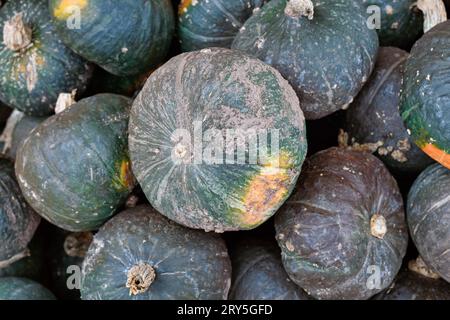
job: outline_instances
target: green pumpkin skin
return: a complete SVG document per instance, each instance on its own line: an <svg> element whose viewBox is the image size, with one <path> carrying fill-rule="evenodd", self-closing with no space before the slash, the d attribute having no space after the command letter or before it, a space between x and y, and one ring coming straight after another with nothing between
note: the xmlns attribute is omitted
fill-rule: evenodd
<svg viewBox="0 0 450 320"><path fill-rule="evenodd" d="M81 100L60 113L44 121L24 142L17 153L16 162L16 173L20 186L27 201L38 213L52 223L66 230L76 232L95 230L114 214L124 202L134 186L134 179L130 170L127 142L127 129L131 100L125 97L111 94L101 94Z"/></svg>
<svg viewBox="0 0 450 320"><path fill-rule="evenodd" d="M405 50L409 50L417 39L419 39L423 33L424 19L422 12L415 6L416 0L364 0L364 3L366 3L367 7L374 5L380 7L381 19L381 28L377 30L380 42L380 46L391 46L401 48Z"/></svg>
<svg viewBox="0 0 450 320"><path fill-rule="evenodd" d="M129 135L130 154L135 175L151 205L165 216L187 227L219 232L252 229L261 224L274 214L291 193L300 172L307 148L303 115L294 91L278 72L269 66L240 52L223 48L212 48L178 55L152 74L133 104L130 118ZM223 134L226 129L243 129L266 130L267 136L271 136L271 130L278 130L279 136L278 154L269 155L268 161L236 161L237 147L222 148L214 137L222 138L225 147L226 137L210 130L219 130ZM216 162L207 161L212 148L219 148L225 155ZM203 141L192 146L189 135ZM185 130L182 142L176 135L179 130ZM200 123L202 128L194 132L196 123ZM188 150L181 153L177 150ZM264 155L261 147L259 152ZM278 160L278 165L272 162Z"/></svg>
<svg viewBox="0 0 450 320"><path fill-rule="evenodd" d="M381 161L370 153L350 150L342 148L330 148L314 155L306 160L296 191L277 215L275 221L277 243L281 247L283 264L291 279L308 293L318 299L347 299L358 300L367 299L385 289L392 283L400 268L406 252L408 237L402 198L396 182ZM378 272L380 281L376 286L372 281L374 272ZM375 217L375 226L385 226L384 232L378 232L381 228L372 228L372 221Z"/></svg>
<svg viewBox="0 0 450 320"><path fill-rule="evenodd" d="M7 277L3 278L0 278L0 300L56 300L55 296L47 289L40 284L34 281L25 278L13 277Z"/></svg>
<svg viewBox="0 0 450 320"><path fill-rule="evenodd" d="M247 20L234 40L232 47L260 59L277 69L292 86L296 92L302 104L302 109L307 120L319 119L347 106L351 103L370 75L375 63L378 46L378 38L375 30L367 28L367 16L360 0L313 0L314 8L314 13L311 20L307 17L299 14L295 15L289 12L290 5L299 0L272 0Z"/></svg>
<svg viewBox="0 0 450 320"><path fill-rule="evenodd" d="M236 251L231 254L233 275L229 296L229 300L310 300L309 296L299 287L293 282L289 278L282 264L280 250L275 243L253 239L244 238L245 241L238 242Z"/></svg>
<svg viewBox="0 0 450 320"><path fill-rule="evenodd" d="M437 273L448 282L450 282L450 256L448 253L450 250L450 204L448 191L450 187L450 171L438 164L434 164L421 173L412 186L408 196L407 211L407 216L410 234L423 260L430 269Z"/></svg>
<svg viewBox="0 0 450 320"><path fill-rule="evenodd" d="M140 0L78 0L74 1L62 0L49 0L49 7L53 22L60 37L71 49L84 58L95 63L107 71L118 76L123 76L141 74L155 67L163 61L169 51L175 27L173 8L170 0L154 0L150 1ZM70 28L70 22L75 12L80 14L80 27Z"/></svg>
<svg viewBox="0 0 450 320"><path fill-rule="evenodd" d="M119 214L106 223L95 236L84 261L82 271L81 293L83 300L225 300L227 296L231 280L231 265L224 241L216 234L208 234L201 231L185 228L167 219L148 206L140 206L126 211ZM126 284L130 279L130 272L138 264L145 264L153 268L156 275L148 288L143 292L132 294ZM137 279L143 274L137 273Z"/></svg>
<svg viewBox="0 0 450 320"><path fill-rule="evenodd" d="M39 116L49 115L53 113L58 96L61 92L71 92L76 89L79 95L85 90L93 69L85 60L73 53L70 49L66 47L56 35L48 12L47 1L43 0L31 0L27 1L17 0L10 0L0 9L0 31L2 31L6 22L12 18L18 13L22 13L24 23L32 29L32 44L22 51L16 52L9 49L4 45L3 32L0 32L0 99L6 104L23 112L28 115Z"/></svg>
<svg viewBox="0 0 450 320"><path fill-rule="evenodd" d="M450 49L450 36L447 31L450 27L450 20L436 26L426 33L413 47L409 58L406 63L400 102L400 110L407 128L416 144L426 153L435 160L450 169L450 115L448 111L450 107L450 73L449 69L450 65L449 53Z"/></svg>
<svg viewBox="0 0 450 320"><path fill-rule="evenodd" d="M18 184L15 178L13 166L8 160L0 159L0 192L2 200L0 207L0 268L8 265L7 261L12 262L12 257L18 257L25 251L39 224L40 218L31 208L26 202L22 194Z"/></svg>
<svg viewBox="0 0 450 320"><path fill-rule="evenodd" d="M374 152L393 172L404 175L412 173L418 174L434 161L417 147L408 134L398 109L400 97L401 84L405 62L410 54L400 49L392 47L380 47L378 57L374 71L368 81L349 108L346 113L346 128L351 142L362 144L372 143L380 145Z"/></svg>
<svg viewBox="0 0 450 320"><path fill-rule="evenodd" d="M253 12L258 10L268 1L262 0L220 0L216 1L204 0L183 0L179 7L179 22L177 27L178 31L178 36L181 46L183 52L199 50L209 47L219 47L230 48L235 37L246 20L251 16Z"/></svg>

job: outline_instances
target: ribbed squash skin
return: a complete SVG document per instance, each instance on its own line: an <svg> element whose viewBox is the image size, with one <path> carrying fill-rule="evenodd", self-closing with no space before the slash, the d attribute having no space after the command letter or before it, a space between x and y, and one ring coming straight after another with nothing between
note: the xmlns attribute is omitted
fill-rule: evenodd
<svg viewBox="0 0 450 320"><path fill-rule="evenodd" d="M381 46L393 46L408 50L409 50L416 40L423 34L424 18L422 12L415 6L416 0L363 0L363 2L370 6L374 5L380 7L381 19L381 29L377 30Z"/></svg>
<svg viewBox="0 0 450 320"><path fill-rule="evenodd" d="M51 114L54 109L58 95L62 92L70 92L75 89L81 94L85 89L92 72L91 68L85 60L75 54L68 48L61 41L55 34L55 30L51 23L46 0L11 0L0 9L0 101L29 115L41 116ZM32 45L22 52L15 52L7 48L3 42L3 30L5 22L10 20L16 13L23 13L23 19L25 24L32 28Z"/></svg>
<svg viewBox="0 0 450 320"><path fill-rule="evenodd" d="M97 64L112 74L121 76L139 74L149 70L162 62L169 50L174 30L174 15L171 0L123 0L119 1L113 0L49 0L50 12L57 31L62 40L72 49L81 56ZM70 28L66 22L73 15L72 6L78 7L80 14L80 28Z"/></svg>
<svg viewBox="0 0 450 320"><path fill-rule="evenodd" d="M314 8L314 16L311 21L306 16L292 17L285 13L288 0L272 0L259 11L249 18L240 30L233 43L232 48L241 50L264 61L277 69L290 83L296 91L302 104L302 109L307 119L319 119L349 105L368 78L374 65L378 46L377 31L367 28L365 8L359 0L313 0Z"/></svg>
<svg viewBox="0 0 450 320"><path fill-rule="evenodd" d="M391 169L397 173L419 173L432 163L432 159L416 146L408 134L398 109L400 97L401 84L405 62L409 54L401 49L390 47L382 47L379 51L377 62L373 73L368 82L360 92L346 113L346 125L351 143L355 142L361 144L372 143L381 144L374 153Z"/></svg>
<svg viewBox="0 0 450 320"><path fill-rule="evenodd" d="M3 278L0 278L0 300L56 300L55 296L47 289L40 284L34 281L25 278L11 277L7 277Z"/></svg>
<svg viewBox="0 0 450 320"><path fill-rule="evenodd" d="M401 195L395 181L381 161L369 153L337 148L330 148L316 154L307 160L299 180L298 188L276 217L275 224L278 243L282 250L283 264L291 279L311 295L319 299L367 299L389 286L399 270L406 251L408 237ZM383 216L386 222L387 231L383 238L372 236L370 220L375 214ZM373 272L369 266L379 267L379 288L367 285Z"/></svg>
<svg viewBox="0 0 450 320"><path fill-rule="evenodd" d="M0 262L8 260L14 256L23 252L32 238L40 222L40 218L30 207L26 202L15 179L13 165L8 160L0 159L0 195L2 199L0 206Z"/></svg>
<svg viewBox="0 0 450 320"><path fill-rule="evenodd" d="M250 241L247 243L241 242L236 250L232 255L232 262L233 278L229 296L229 300L309 300L308 296L303 290L290 280L282 265L280 252L276 245L267 241Z"/></svg>
<svg viewBox="0 0 450 320"><path fill-rule="evenodd" d="M147 206L142 206L122 212L105 224L96 235L83 264L83 273L81 293L84 300L95 300L99 299L110 300L193 300L227 299L231 278L231 265L225 244L218 235L185 228L163 217L154 210ZM130 296L130 289L126 287L127 277L129 270L139 263L146 263L153 267L156 273L156 277L146 292Z"/></svg>
<svg viewBox="0 0 450 320"><path fill-rule="evenodd" d="M450 31L450 20L436 26L425 34L414 46L406 63L401 96L400 109L407 128L416 144L426 153L445 167L450 168L450 115L448 111L450 107Z"/></svg>
<svg viewBox="0 0 450 320"><path fill-rule="evenodd" d="M436 279L428 278L411 271L401 271L390 288L385 292L376 297L377 300L450 300L450 284L441 279Z"/></svg>
<svg viewBox="0 0 450 320"><path fill-rule="evenodd" d="M180 2L179 11L178 35L182 51L193 51L209 47L222 47L229 48L239 30L247 19L252 15L253 11L262 7L266 1L264 0L198 0L194 1L190 0L184 0Z"/></svg>
<svg viewBox="0 0 450 320"><path fill-rule="evenodd" d="M119 209L134 186L134 180L130 168L127 143L127 128L131 101L126 97L110 94L102 94L81 100L63 112L52 117L41 124L25 141L17 153L16 162L16 174L25 197L32 207L42 216L57 226L70 231L89 231L99 227Z"/></svg>
<svg viewBox="0 0 450 320"><path fill-rule="evenodd" d="M450 282L450 199L448 191L450 187L450 171L442 166L435 164L426 169L417 179L414 183L408 196L407 217L411 236L420 254L427 266L437 273L448 282Z"/></svg>
<svg viewBox="0 0 450 320"><path fill-rule="evenodd" d="M177 222L188 227L220 232L255 228L275 213L292 191L300 171L307 149L303 114L294 91L276 70L237 51L221 48L215 48L178 55L152 74L133 104L130 120L130 154L135 175L152 206L164 215ZM279 154L269 154L267 161L251 161L247 158L240 164L236 159L238 148L233 145L232 134L228 135L228 143L225 137L222 147L212 136L222 138L226 135L226 129L253 129L256 133L266 129L267 136L272 137L271 130L279 130ZM215 164L207 160L212 148L218 148L219 161ZM173 138L176 130L187 130L183 139ZM194 131L197 122L201 124L204 135ZM263 156L267 153L260 146L252 144ZM176 153L179 148L186 150L179 159ZM200 141L194 145L188 134ZM217 133L206 134L208 130L221 130ZM227 163L226 158L233 160Z"/></svg>

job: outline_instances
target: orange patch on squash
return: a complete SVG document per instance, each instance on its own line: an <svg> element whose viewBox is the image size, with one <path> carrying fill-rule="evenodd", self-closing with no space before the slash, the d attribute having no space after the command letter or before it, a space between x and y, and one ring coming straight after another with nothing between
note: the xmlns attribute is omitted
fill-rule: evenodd
<svg viewBox="0 0 450 320"><path fill-rule="evenodd" d="M76 10L81 10L87 6L88 2L88 0L61 0L58 5L53 11L53 16L58 19L60 20L64 20L76 13Z"/></svg>
<svg viewBox="0 0 450 320"><path fill-rule="evenodd" d="M279 206L280 204L285 198L288 192L288 188L291 178L287 170L290 166L289 157L286 153L282 153L277 159L273 159L263 166L260 171L249 183L243 198L243 203L245 207L245 211L240 218L240 221L247 226L254 226L263 222L268 216L271 210Z"/></svg>
<svg viewBox="0 0 450 320"><path fill-rule="evenodd" d="M197 0L182 0L179 6L179 8L178 12L180 16L184 14L187 10L191 4L196 4Z"/></svg>
<svg viewBox="0 0 450 320"><path fill-rule="evenodd" d="M129 161L125 160L120 163L120 168L119 179L114 183L118 189L126 189L131 190L134 186L135 182L133 174L131 170L131 165Z"/></svg>
<svg viewBox="0 0 450 320"><path fill-rule="evenodd" d="M447 153L436 146L432 144L428 143L421 148L425 153L445 167L449 169L450 169L450 154Z"/></svg>

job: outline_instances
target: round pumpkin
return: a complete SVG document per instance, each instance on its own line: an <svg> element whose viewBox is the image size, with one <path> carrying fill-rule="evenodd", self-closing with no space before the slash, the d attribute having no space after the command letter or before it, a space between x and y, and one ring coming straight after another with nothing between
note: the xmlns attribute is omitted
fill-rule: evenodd
<svg viewBox="0 0 450 320"><path fill-rule="evenodd" d="M0 159L0 195L2 199L0 206L0 268L5 267L14 262L26 256L28 253L27 247L35 232L40 222L40 218L30 207L26 202L15 179L13 165L8 160Z"/></svg>
<svg viewBox="0 0 450 320"><path fill-rule="evenodd" d="M95 236L83 263L81 295L84 300L98 299L107 300L192 300L226 299L230 285L231 277L231 265L225 244L218 235L185 228L167 219L148 206L140 206L121 213L106 223Z"/></svg>
<svg viewBox="0 0 450 320"><path fill-rule="evenodd" d="M45 257L46 239L45 234L46 230L42 226L45 224L41 223L34 236L28 246L28 250L25 252L24 257L4 267L0 267L0 277L22 277L31 279L37 281L45 281L46 279Z"/></svg>
<svg viewBox="0 0 450 320"><path fill-rule="evenodd" d="M447 16L445 10L445 6L441 0L364 0L367 3L368 13L375 15L379 12L381 16L379 20L380 25L377 29L381 46L393 46L408 50L423 33L427 31L430 26L446 20Z"/></svg>
<svg viewBox="0 0 450 320"><path fill-rule="evenodd" d="M134 179L130 169L127 140L127 129L131 100L122 96L110 94L101 94L81 100L60 113L48 119L38 126L22 144L16 156L16 172L20 186L27 201L39 214L52 223L66 230L77 232L93 230L98 228L118 210L134 187Z"/></svg>
<svg viewBox="0 0 450 320"><path fill-rule="evenodd" d="M410 234L420 254L427 266L447 281L450 282L450 197L448 191L450 187L450 171L438 164L431 166L421 173L412 186L408 197L407 212L407 216Z"/></svg>
<svg viewBox="0 0 450 320"><path fill-rule="evenodd" d="M49 6L53 22L60 37L71 49L84 58L95 63L110 73L120 76L132 75L144 73L161 63L169 51L174 30L174 15L171 0L123 0L119 1L113 0L49 0Z"/></svg>
<svg viewBox="0 0 450 320"><path fill-rule="evenodd" d="M429 278L414 272L405 270L406 271L401 271L389 289L376 297L377 300L450 300L450 284L440 279L435 279Z"/></svg>
<svg viewBox="0 0 450 320"><path fill-rule="evenodd" d="M450 168L450 114L448 110L450 106L450 36L447 31L450 27L450 20L437 25L416 42L406 63L401 95L400 109L408 131L417 145L426 153L445 167Z"/></svg>
<svg viewBox="0 0 450 320"><path fill-rule="evenodd" d="M408 236L403 207L403 201L396 182L380 160L369 153L350 150L342 148L330 148L314 155L307 160L299 180L300 182L296 191L276 217L275 224L278 243L282 250L282 257L284 266L291 279L311 295L319 299L367 299L389 286L399 270L406 251Z"/></svg>
<svg viewBox="0 0 450 320"><path fill-rule="evenodd" d="M164 215L181 224L193 228L219 232L255 228L272 216L290 194L298 177L307 149L303 115L294 91L275 69L240 52L222 48L212 48L180 55L172 59L152 74L133 104L130 119L129 132L130 154L135 175L152 206Z"/></svg>
<svg viewBox="0 0 450 320"><path fill-rule="evenodd" d="M53 113L56 101L60 92L70 92L76 89L81 94L85 89L91 74L91 67L83 60L66 47L56 35L48 10L47 1L43 0L10 0L0 9L0 98L4 103L29 115L41 116Z"/></svg>
<svg viewBox="0 0 450 320"><path fill-rule="evenodd" d="M277 69L290 83L296 91L307 119L316 119L321 118L349 105L367 80L373 68L378 48L378 40L376 31L366 27L367 18L365 9L360 0L272 0L247 20L234 40L232 47L243 51L262 60Z"/></svg>
<svg viewBox="0 0 450 320"><path fill-rule="evenodd" d="M179 6L179 12L178 35L182 51L193 51L209 47L222 47L229 48L239 30L247 19L251 16L253 12L259 10L267 0L220 0L216 1L204 0L182 0Z"/></svg>
<svg viewBox="0 0 450 320"><path fill-rule="evenodd" d="M235 246L238 248L231 256L233 274L232 283L229 295L229 300L305 300L310 299L303 290L290 280L282 265L280 251L273 243L266 241L258 241L250 239L246 239Z"/></svg>
<svg viewBox="0 0 450 320"><path fill-rule="evenodd" d="M409 54L401 49L390 47L382 47L379 52L377 62L373 73L368 82L361 91L346 113L346 126L351 144L357 147L365 147L374 152L392 171L400 173L409 173L420 172L432 163L432 159L419 149L410 138L408 134L398 109L401 84L405 62Z"/></svg>
<svg viewBox="0 0 450 320"><path fill-rule="evenodd" d="M77 273L81 268L87 251L93 239L93 234L89 232L72 233L59 229L53 231L50 240L49 255L49 259L51 286L50 287L58 298L66 300L80 300L80 290L76 288L78 277ZM71 285L70 289L67 284Z"/></svg>
<svg viewBox="0 0 450 320"><path fill-rule="evenodd" d="M0 300L56 300L55 296L47 289L40 284L34 281L25 278L13 277L7 277L3 278L0 278Z"/></svg>

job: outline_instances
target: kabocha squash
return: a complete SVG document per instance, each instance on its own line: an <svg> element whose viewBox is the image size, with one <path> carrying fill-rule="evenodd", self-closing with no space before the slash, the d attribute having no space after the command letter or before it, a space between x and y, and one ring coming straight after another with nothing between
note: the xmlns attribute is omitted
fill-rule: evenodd
<svg viewBox="0 0 450 320"><path fill-rule="evenodd" d="M52 293L47 289L40 284L34 281L25 278L13 277L6 277L4 278L0 278L0 300L54 300L56 299Z"/></svg>
<svg viewBox="0 0 450 320"><path fill-rule="evenodd" d="M185 228L167 219L148 206L140 206L119 214L106 223L95 236L83 263L81 292L83 300L100 299L110 300L114 299L147 300L184 299L188 300L195 299L226 299L230 285L231 277L231 265L225 244L218 235Z"/></svg>
<svg viewBox="0 0 450 320"><path fill-rule="evenodd" d="M49 5L54 24L61 39L72 49L81 56L95 63L110 73L120 76L142 74L162 62L169 50L174 30L174 14L170 0L154 0L150 1L142 0L91 0L87 1L81 0L72 1L64 0L50 0Z"/></svg>
<svg viewBox="0 0 450 320"><path fill-rule="evenodd" d="M164 215L181 224L193 228L219 232L255 228L272 216L290 194L298 177L307 149L303 115L294 91L276 70L258 60L249 57L240 52L222 48L214 48L178 55L152 74L133 104L130 120L130 154L135 175L152 206Z"/></svg>
<svg viewBox="0 0 450 320"><path fill-rule="evenodd" d="M417 179L414 183L408 196L407 213L410 234L420 254L427 266L448 282L450 282L450 197L448 192L450 189L450 171L442 166L435 164L426 169Z"/></svg>
<svg viewBox="0 0 450 320"><path fill-rule="evenodd" d="M379 12L382 15L379 21L380 25L377 29L381 46L392 46L399 47L408 51L417 39L419 39L422 34L427 31L438 22L442 22L446 20L447 16L445 11L445 7L442 0L363 0L367 5L369 14L375 15ZM375 10L372 6L377 6Z"/></svg>
<svg viewBox="0 0 450 320"><path fill-rule="evenodd" d="M237 246L238 249L231 255L232 261L233 278L229 296L230 300L305 300L309 299L308 295L299 287L290 280L282 265L280 252L276 245L270 242L262 241L241 241Z"/></svg>
<svg viewBox="0 0 450 320"><path fill-rule="evenodd" d="M234 40L232 48L241 50L262 60L276 68L290 83L296 91L302 104L302 108L307 119L318 119L348 106L367 80L373 68L378 48L378 40L376 31L366 27L367 18L365 9L360 0L272 0L247 20Z"/></svg>
<svg viewBox="0 0 450 320"><path fill-rule="evenodd" d="M93 230L99 227L116 212L124 202L134 186L134 180L130 167L127 144L127 129L131 100L125 97L111 94L101 94L81 100L64 111L44 121L22 144L16 156L16 173L25 198L38 213L52 223L64 229L75 232Z"/></svg>
<svg viewBox="0 0 450 320"><path fill-rule="evenodd" d="M31 279L39 282L46 280L45 255L44 253L46 245L45 228L41 227L45 224L41 223L33 238L28 245L28 249L24 257L4 267L0 267L0 277L22 277Z"/></svg>
<svg viewBox="0 0 450 320"><path fill-rule="evenodd" d="M398 108L404 64L408 56L408 52L392 47L382 47L379 52L377 62L373 74L346 113L346 127L352 145L363 145L372 151L391 169L397 173L403 173L420 172L432 163L432 159L419 149L409 137Z"/></svg>
<svg viewBox="0 0 450 320"><path fill-rule="evenodd" d="M15 110L10 116L7 123L5 128L0 137L0 142L4 143L3 147L2 152L5 156L11 159L15 159L18 148L22 143L28 136L32 130L45 120L48 118L46 117L41 117L27 116L23 113L17 110Z"/></svg>
<svg viewBox="0 0 450 320"><path fill-rule="evenodd" d="M91 74L91 67L81 58L68 49L55 34L51 21L46 0L10 0L0 9L0 98L5 104L22 111L29 115L39 116L52 114L59 92L70 92L75 89L81 94L85 89Z"/></svg>
<svg viewBox="0 0 450 320"><path fill-rule="evenodd" d="M0 268L6 267L24 257L28 254L27 246L34 234L40 222L40 218L28 205L22 195L18 185L15 179L13 165L8 160L0 159L0 193L2 200L0 204Z"/></svg>
<svg viewBox="0 0 450 320"><path fill-rule="evenodd" d="M307 160L299 180L300 182L296 191L276 217L275 224L278 242L282 250L282 257L284 266L291 279L311 295L319 299L367 299L389 286L399 270L406 251L408 237L401 195L395 181L381 161L369 153L350 150L342 148L330 148L316 154Z"/></svg>
<svg viewBox="0 0 450 320"><path fill-rule="evenodd" d="M400 109L408 131L417 145L426 153L444 166L450 169L450 115L448 111L450 107L450 68L450 36L447 31L450 27L450 21L439 24L424 35L414 46L406 63L401 95Z"/></svg>
<svg viewBox="0 0 450 320"><path fill-rule="evenodd" d="M184 0L180 2L179 11L178 35L182 51L192 51L210 47L222 47L229 48L239 30L247 19L251 16L253 12L261 8L266 1L264 0L220 0L216 1L204 0Z"/></svg>
<svg viewBox="0 0 450 320"><path fill-rule="evenodd" d="M77 282L79 280L77 272L81 269L85 256L93 239L93 234L90 232L72 233L59 229L53 231L50 239L49 258L51 284L50 288L59 299L70 300L80 300L80 290L76 288Z"/></svg>

